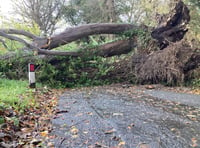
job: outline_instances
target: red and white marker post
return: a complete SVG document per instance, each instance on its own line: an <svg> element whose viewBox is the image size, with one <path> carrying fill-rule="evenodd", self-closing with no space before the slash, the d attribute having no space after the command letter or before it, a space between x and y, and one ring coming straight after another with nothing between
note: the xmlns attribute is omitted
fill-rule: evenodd
<svg viewBox="0 0 200 148"><path fill-rule="evenodd" d="M36 87L35 76L35 65L31 63L28 64L28 69L29 83L29 87L31 88L35 88Z"/></svg>

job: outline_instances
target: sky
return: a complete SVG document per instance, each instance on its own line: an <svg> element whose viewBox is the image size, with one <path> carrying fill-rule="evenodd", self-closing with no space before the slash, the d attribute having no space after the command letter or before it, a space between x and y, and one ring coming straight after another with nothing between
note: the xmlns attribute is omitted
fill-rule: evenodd
<svg viewBox="0 0 200 148"><path fill-rule="evenodd" d="M1 15L5 15L8 16L11 14L9 12L13 11L12 10L11 0L1 0L0 5L0 9ZM3 1L3 2L2 3L2 1Z"/></svg>

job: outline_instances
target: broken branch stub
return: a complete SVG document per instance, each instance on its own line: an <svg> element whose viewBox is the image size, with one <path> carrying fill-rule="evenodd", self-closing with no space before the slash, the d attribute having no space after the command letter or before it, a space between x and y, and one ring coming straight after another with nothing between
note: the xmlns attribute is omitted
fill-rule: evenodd
<svg viewBox="0 0 200 148"><path fill-rule="evenodd" d="M185 4L181 1L179 1L176 5L173 11L164 17L162 17L162 19L160 23L158 24L159 26L152 31L151 36L159 42L160 49L162 49L166 48L169 44L171 42L175 42L179 41L183 38L185 34L188 30L187 25L189 23L190 19L189 10Z"/></svg>

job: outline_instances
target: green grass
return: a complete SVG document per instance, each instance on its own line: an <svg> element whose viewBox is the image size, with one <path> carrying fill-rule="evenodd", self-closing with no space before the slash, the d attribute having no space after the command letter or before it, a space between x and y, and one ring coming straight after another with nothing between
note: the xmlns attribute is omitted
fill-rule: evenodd
<svg viewBox="0 0 200 148"><path fill-rule="evenodd" d="M2 108L6 108L11 107L17 110L23 111L25 108L34 103L33 95L31 91L27 86L28 86L28 82L24 81L10 80L4 79L0 79L0 109Z"/></svg>

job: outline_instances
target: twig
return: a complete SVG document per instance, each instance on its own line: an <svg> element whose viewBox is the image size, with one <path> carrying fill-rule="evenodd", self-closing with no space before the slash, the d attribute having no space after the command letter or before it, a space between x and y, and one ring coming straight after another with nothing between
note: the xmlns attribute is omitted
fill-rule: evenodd
<svg viewBox="0 0 200 148"><path fill-rule="evenodd" d="M66 138L62 138L62 141L61 139L60 143L58 147L60 148L65 140L66 140Z"/></svg>

